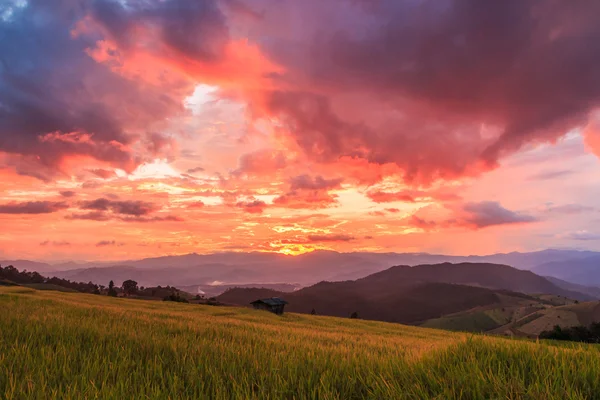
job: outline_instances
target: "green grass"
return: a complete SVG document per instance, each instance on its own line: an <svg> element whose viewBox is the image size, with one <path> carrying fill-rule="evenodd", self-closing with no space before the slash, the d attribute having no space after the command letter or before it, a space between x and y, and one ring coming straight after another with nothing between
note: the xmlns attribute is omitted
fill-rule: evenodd
<svg viewBox="0 0 600 400"><path fill-rule="evenodd" d="M469 313L453 315L430 320L421 325L424 327L440 329L445 329L455 331L484 332L498 327L501 325L496 321L485 311L478 311Z"/></svg>
<svg viewBox="0 0 600 400"><path fill-rule="evenodd" d="M290 314L280 317L264 312L247 309L121 299L98 296L35 290L21 287L2 287L0 293L0 399L181 399L305 399L431 399L591 399L600 398L600 353L598 347L587 345L555 346L551 344L510 340L368 321Z"/></svg>

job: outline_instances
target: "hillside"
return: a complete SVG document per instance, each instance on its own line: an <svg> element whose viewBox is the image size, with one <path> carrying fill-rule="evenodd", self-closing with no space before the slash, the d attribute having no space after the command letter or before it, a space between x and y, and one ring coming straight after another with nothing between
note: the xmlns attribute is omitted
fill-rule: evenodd
<svg viewBox="0 0 600 400"><path fill-rule="evenodd" d="M596 286L581 285L563 280L555 277L549 276L543 276L548 280L554 284L564 289L581 293L585 294L592 297L596 299L600 299L600 287Z"/></svg>
<svg viewBox="0 0 600 400"><path fill-rule="evenodd" d="M0 308L11 311L0 313L0 330L4 333L0 342L0 396L7 399L46 398L50 392L54 398L197 398L231 399L284 398L380 399L451 398L541 398L545 399L592 398L600 392L600 381L593 378L600 374L600 362L596 346L564 343L559 348L548 344L476 336L384 323L286 313L281 317L265 312L233 307L215 307L159 302L144 302L99 296L3 287L0 291Z"/></svg>
<svg viewBox="0 0 600 400"><path fill-rule="evenodd" d="M255 299L269 297L283 297L290 303L286 306L291 312L310 313L313 309L320 315L346 317L355 312L364 319L411 324L422 324L433 327L454 330L483 331L493 330L507 324L525 314L545 308L565 304L551 298L590 299L588 295L563 289L545 279L530 272L516 269L505 265L464 263L458 264L443 263L435 265L425 265L413 267L399 266L354 281L334 282L324 282L289 293L257 289L232 289L219 296L218 300L224 303L246 306ZM520 292L546 294L549 298L527 295Z"/></svg>
<svg viewBox="0 0 600 400"><path fill-rule="evenodd" d="M291 293L283 293L270 290L254 289L232 289L217 297L220 302L239 305L247 305L252 301L258 298L273 297L284 297L289 303L286 308L293 312L309 313L314 309L320 315L347 317L355 311L361 319L412 324L432 318L436 318L443 315L477 307L501 303L497 292L488 289L467 286L438 283L431 283L419 284L394 293L368 293L355 291L352 283L334 283L325 282Z"/></svg>

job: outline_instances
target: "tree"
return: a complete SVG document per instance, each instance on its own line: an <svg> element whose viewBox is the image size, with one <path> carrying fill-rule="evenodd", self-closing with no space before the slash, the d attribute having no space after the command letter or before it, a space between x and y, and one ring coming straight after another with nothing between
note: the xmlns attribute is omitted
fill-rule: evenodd
<svg viewBox="0 0 600 400"><path fill-rule="evenodd" d="M311 315L316 315L316 310L313 308L311 311Z"/></svg>
<svg viewBox="0 0 600 400"><path fill-rule="evenodd" d="M356 319L358 318L358 314L355 310L355 312L353 312L350 316L351 319Z"/></svg>
<svg viewBox="0 0 600 400"><path fill-rule="evenodd" d="M122 287L123 290L126 295L131 295L136 293L138 289L137 284L137 282L133 280L127 280L123 282Z"/></svg>
<svg viewBox="0 0 600 400"><path fill-rule="evenodd" d="M108 291L108 296L116 297L117 295L117 293L115 289L114 288L114 282L112 280L109 282Z"/></svg>

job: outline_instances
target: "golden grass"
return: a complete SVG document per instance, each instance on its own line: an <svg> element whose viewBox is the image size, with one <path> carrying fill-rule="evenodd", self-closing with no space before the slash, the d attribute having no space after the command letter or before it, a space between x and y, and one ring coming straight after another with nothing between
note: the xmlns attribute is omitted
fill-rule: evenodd
<svg viewBox="0 0 600 400"><path fill-rule="evenodd" d="M286 313L282 318L269 313L247 309L145 301L7 287L0 289L0 398L13 399L31 398L174 399L184 398L205 399L264 399L443 398L600 398L600 354L595 346L575 345L565 348L530 342L516 341L376 322Z"/></svg>

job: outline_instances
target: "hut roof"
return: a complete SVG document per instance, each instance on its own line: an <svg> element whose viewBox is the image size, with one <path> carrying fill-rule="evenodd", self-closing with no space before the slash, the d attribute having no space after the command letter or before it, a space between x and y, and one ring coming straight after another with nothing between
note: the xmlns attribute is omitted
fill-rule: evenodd
<svg viewBox="0 0 600 400"><path fill-rule="evenodd" d="M273 298L259 299L252 302L250 303L252 304L259 303L263 303L268 305L271 306L283 305L288 304L287 301L277 297L271 297Z"/></svg>

